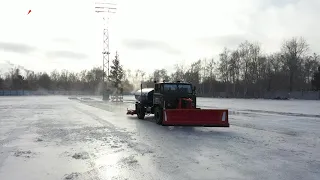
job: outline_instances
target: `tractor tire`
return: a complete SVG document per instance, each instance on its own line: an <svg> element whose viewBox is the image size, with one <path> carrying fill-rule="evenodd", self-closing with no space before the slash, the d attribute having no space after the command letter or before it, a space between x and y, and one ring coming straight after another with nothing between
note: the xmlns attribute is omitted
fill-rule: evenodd
<svg viewBox="0 0 320 180"><path fill-rule="evenodd" d="M163 109L159 107L155 107L154 113L154 117L156 122L158 125L162 125L163 119Z"/></svg>
<svg viewBox="0 0 320 180"><path fill-rule="evenodd" d="M138 119L144 119L145 117L145 111L144 107L139 104L138 106L137 104L137 110L136 108L137 114Z"/></svg>

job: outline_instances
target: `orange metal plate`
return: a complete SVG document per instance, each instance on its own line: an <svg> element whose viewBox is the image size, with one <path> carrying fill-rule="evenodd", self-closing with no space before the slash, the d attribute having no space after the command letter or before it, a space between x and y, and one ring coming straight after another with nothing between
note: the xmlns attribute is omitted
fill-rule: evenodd
<svg viewBox="0 0 320 180"><path fill-rule="evenodd" d="M219 127L229 127L228 114L228 110L222 109L213 109L215 110L209 109L166 109L168 110L164 110L163 119L163 125L178 126L200 126Z"/></svg>

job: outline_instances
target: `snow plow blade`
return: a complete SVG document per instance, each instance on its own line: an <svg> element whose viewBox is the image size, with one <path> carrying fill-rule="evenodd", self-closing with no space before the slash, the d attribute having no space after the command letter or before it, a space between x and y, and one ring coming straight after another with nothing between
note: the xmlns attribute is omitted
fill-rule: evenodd
<svg viewBox="0 0 320 180"><path fill-rule="evenodd" d="M192 126L211 127L229 127L228 116L228 110L220 109L166 109L168 110L164 110L162 126Z"/></svg>

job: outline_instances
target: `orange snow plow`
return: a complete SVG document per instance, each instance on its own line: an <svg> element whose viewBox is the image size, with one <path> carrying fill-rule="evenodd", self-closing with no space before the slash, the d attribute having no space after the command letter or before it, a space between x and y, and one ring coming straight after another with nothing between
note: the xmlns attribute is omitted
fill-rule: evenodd
<svg viewBox="0 0 320 180"><path fill-rule="evenodd" d="M195 87L188 83L179 83L181 82L169 83L165 82L161 83L155 83L155 88L147 88L139 90L135 94L136 101L135 106L135 110L128 110L126 115L132 115L137 114L139 119L144 119L146 114L154 114L154 118L157 124L165 126L194 126L217 127L229 127L228 114L228 109L201 109L196 107L196 102Z"/></svg>

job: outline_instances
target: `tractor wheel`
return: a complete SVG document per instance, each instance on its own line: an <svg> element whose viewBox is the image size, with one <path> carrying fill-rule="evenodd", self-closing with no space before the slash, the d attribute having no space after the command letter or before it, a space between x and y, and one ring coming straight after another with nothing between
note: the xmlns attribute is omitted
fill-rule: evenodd
<svg viewBox="0 0 320 180"><path fill-rule="evenodd" d="M138 106L137 104L137 108L136 112L137 110L137 115L138 119L144 119L145 115L145 111L144 107L139 104Z"/></svg>
<svg viewBox="0 0 320 180"><path fill-rule="evenodd" d="M154 117L156 121L156 122L158 125L162 125L163 117L163 112L162 108L158 107L156 107L154 111Z"/></svg>

